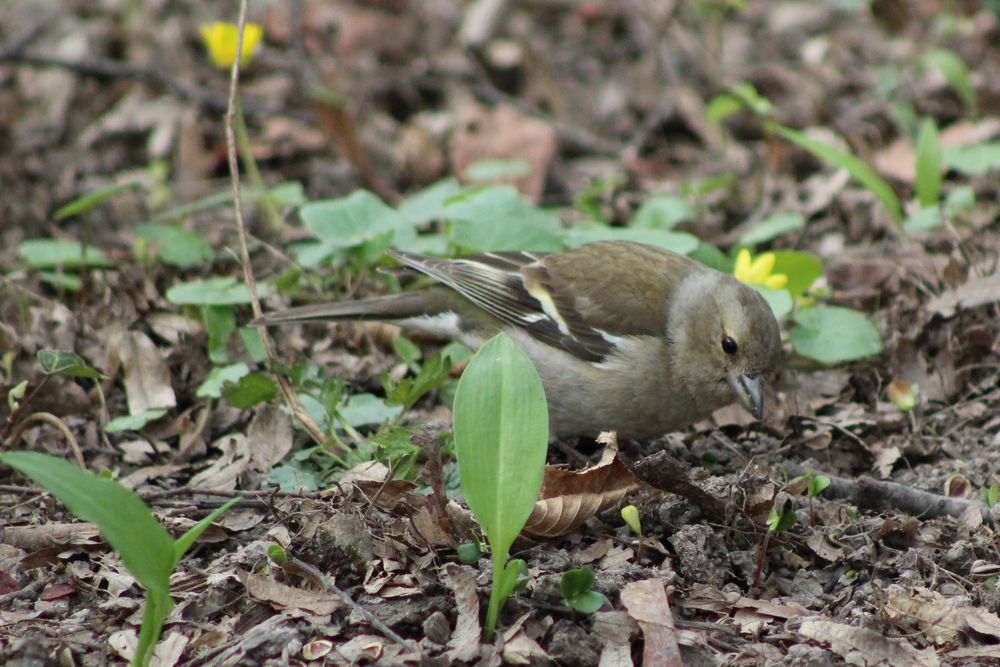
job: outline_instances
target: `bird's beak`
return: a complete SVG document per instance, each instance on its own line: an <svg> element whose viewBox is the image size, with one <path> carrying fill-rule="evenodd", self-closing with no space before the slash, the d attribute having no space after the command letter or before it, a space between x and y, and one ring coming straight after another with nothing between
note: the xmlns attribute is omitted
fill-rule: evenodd
<svg viewBox="0 0 1000 667"><path fill-rule="evenodd" d="M762 419L764 414L763 403L763 379L761 375L752 376L744 374L729 374L727 380L742 406L748 410L758 420Z"/></svg>

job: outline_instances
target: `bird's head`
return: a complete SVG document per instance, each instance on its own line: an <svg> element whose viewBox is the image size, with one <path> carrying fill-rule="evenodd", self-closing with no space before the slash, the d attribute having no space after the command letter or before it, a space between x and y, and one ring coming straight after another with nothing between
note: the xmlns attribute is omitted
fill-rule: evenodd
<svg viewBox="0 0 1000 667"><path fill-rule="evenodd" d="M674 343L678 362L688 369L686 381L703 382L711 394L724 396L730 391L739 402L758 419L763 417L763 375L777 366L781 351L779 327L770 307L757 291L728 275L714 272L694 277L681 290L682 296L671 304L667 335Z"/></svg>

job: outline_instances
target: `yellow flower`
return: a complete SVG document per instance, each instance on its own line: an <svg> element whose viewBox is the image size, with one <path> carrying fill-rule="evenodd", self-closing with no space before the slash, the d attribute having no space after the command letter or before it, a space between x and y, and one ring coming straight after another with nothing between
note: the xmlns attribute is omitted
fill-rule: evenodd
<svg viewBox="0 0 1000 667"><path fill-rule="evenodd" d="M780 290L788 283L787 274L772 274L776 260L774 253L765 253L752 260L750 252L744 248L738 254L733 274L739 280L748 284L759 284L774 290Z"/></svg>
<svg viewBox="0 0 1000 667"><path fill-rule="evenodd" d="M210 25L201 25L201 35L214 65L221 69L231 68L235 59L238 34L238 26L234 24L221 22L216 22ZM245 27L240 65L245 67L251 60L263 34L262 26L254 23L247 23Z"/></svg>

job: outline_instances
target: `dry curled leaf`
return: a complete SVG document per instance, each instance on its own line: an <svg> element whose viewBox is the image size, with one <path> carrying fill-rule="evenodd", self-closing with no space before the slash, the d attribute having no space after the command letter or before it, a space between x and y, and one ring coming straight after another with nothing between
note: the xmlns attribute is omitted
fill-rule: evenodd
<svg viewBox="0 0 1000 667"><path fill-rule="evenodd" d="M580 471L571 471L547 466L539 501L535 505L523 532L531 537L553 537L566 534L576 529L588 519L613 506L638 485L638 480L618 458L616 449L609 447L601 461L594 466Z"/></svg>

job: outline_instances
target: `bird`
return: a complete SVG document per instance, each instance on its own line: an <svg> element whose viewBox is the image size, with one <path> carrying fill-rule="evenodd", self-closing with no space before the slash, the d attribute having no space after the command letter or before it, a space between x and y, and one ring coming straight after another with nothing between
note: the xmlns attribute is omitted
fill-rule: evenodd
<svg viewBox="0 0 1000 667"><path fill-rule="evenodd" d="M251 323L267 326L327 321L379 321L451 338L475 350L500 330L508 334L533 362L541 378L548 405L551 438L594 437L605 431L615 431L619 437L648 441L705 419L717 409L737 401L757 419L764 417L764 377L778 365L782 349L778 324L766 300L752 287L731 276L664 248L627 241L596 241L559 252L497 251L446 259L393 250L387 253L402 264L405 272L423 274L436 281L424 288L357 300L302 306L267 313Z"/></svg>

